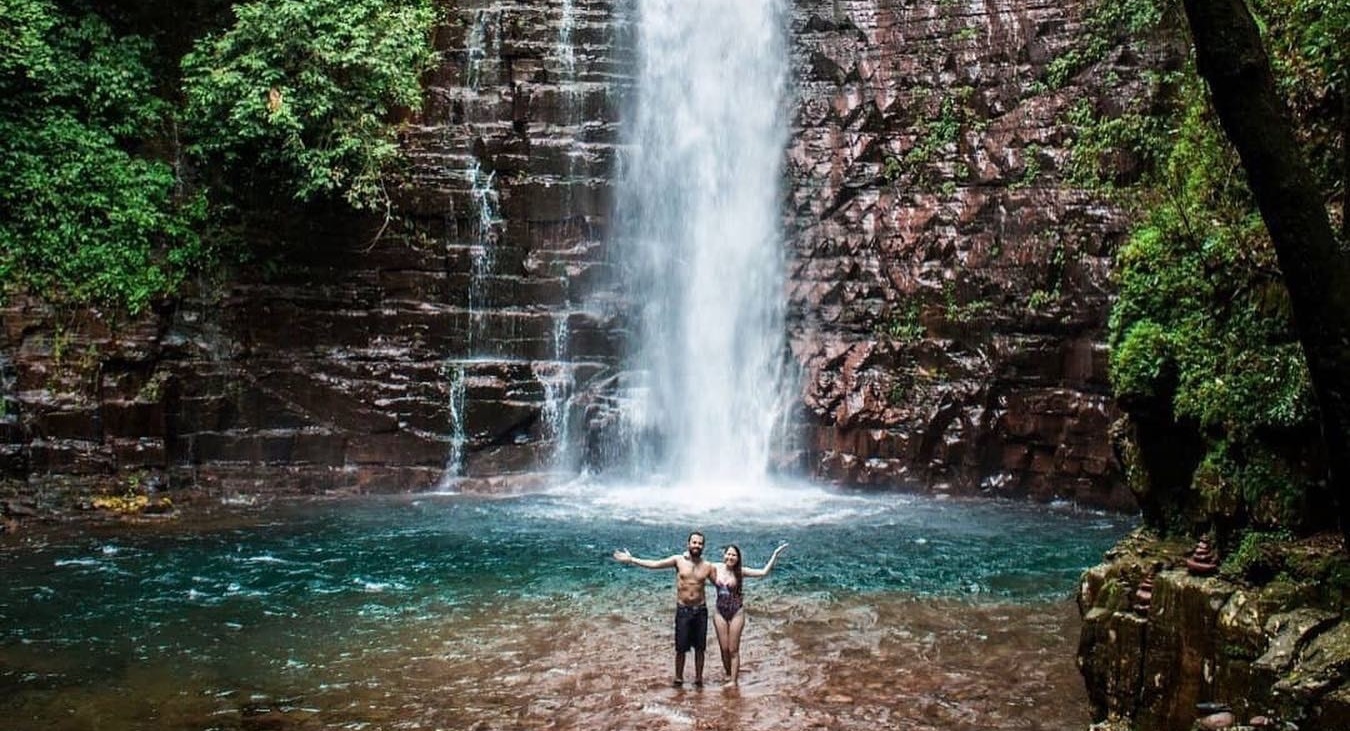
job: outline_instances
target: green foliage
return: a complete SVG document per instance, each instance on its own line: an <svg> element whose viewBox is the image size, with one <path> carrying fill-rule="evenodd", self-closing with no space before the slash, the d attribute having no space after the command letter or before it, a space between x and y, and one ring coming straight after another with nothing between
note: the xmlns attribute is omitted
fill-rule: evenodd
<svg viewBox="0 0 1350 731"><path fill-rule="evenodd" d="M1224 558L1220 573L1229 579L1242 579L1257 584L1263 584L1268 582L1284 570L1285 558L1282 546L1294 538L1288 531L1278 530L1276 531L1249 531L1244 534L1237 547L1230 555Z"/></svg>
<svg viewBox="0 0 1350 731"><path fill-rule="evenodd" d="M146 61L151 51L144 39L117 36L99 16L78 10L68 13L43 0L0 0L0 26L13 41L0 49L0 168L0 279L0 285L27 287L55 301L103 303L136 312L172 289L205 254L193 227L203 215L199 199L177 195L177 179L170 164L132 152L138 142L161 133L169 107L152 93L153 84Z"/></svg>
<svg viewBox="0 0 1350 731"><path fill-rule="evenodd" d="M1028 298L1027 307L1032 310L1043 310L1056 301L1059 295L1058 290L1044 289L1038 289L1031 292Z"/></svg>
<svg viewBox="0 0 1350 731"><path fill-rule="evenodd" d="M1308 509L1308 494L1311 487L1307 475L1301 474L1299 467L1262 440L1250 439L1230 439L1215 440L1195 474L1193 484L1201 500L1201 510L1228 523L1237 522L1232 518L1239 515L1245 525L1280 529L1298 527L1304 523L1303 513Z"/></svg>
<svg viewBox="0 0 1350 731"><path fill-rule="evenodd" d="M1155 393L1157 375L1171 366L1178 378L1173 404L1178 415L1243 439L1260 427L1294 428L1310 419L1311 397L1306 367L1289 319L1289 306L1269 239L1254 212L1239 167L1201 104L1194 105L1160 173L1161 193L1145 222L1118 255L1120 296L1111 317L1112 375L1118 394L1125 397Z"/></svg>
<svg viewBox="0 0 1350 731"><path fill-rule="evenodd" d="M1042 171L1040 158L1042 151L1040 146L1034 143L1029 145L1022 151L1023 167L1020 176L1009 185L1009 190L1018 190L1030 186L1038 178Z"/></svg>
<svg viewBox="0 0 1350 731"><path fill-rule="evenodd" d="M1124 398L1153 398L1159 396L1168 396L1166 374L1175 362L1175 352L1169 337L1169 331L1158 323L1151 320L1142 319L1129 324L1123 333L1115 337L1111 354L1111 378L1117 396Z"/></svg>
<svg viewBox="0 0 1350 731"><path fill-rule="evenodd" d="M907 370L898 370L892 373L892 380L887 392L887 402L893 406L900 406L904 405L916 384L914 374Z"/></svg>
<svg viewBox="0 0 1350 731"><path fill-rule="evenodd" d="M396 140L390 123L399 108L415 106L420 100L419 76L433 60L429 37L434 17L430 0L258 0L236 6L237 22L226 32L203 41L182 60L189 127L195 138L193 152L235 170L261 169L274 174L299 201L338 196L357 208L381 207L386 201L380 175L396 158Z"/></svg>
<svg viewBox="0 0 1350 731"><path fill-rule="evenodd" d="M895 182L904 173L904 166L900 159L894 156L887 156L884 161L883 168L881 175L883 181L890 183Z"/></svg>
<svg viewBox="0 0 1350 731"><path fill-rule="evenodd" d="M420 99L419 75L433 59L429 36L435 19L430 0L358 0L354 2L265 0L235 4L237 22L217 36L198 41L182 66L188 77L179 89L177 57L193 40L150 23L148 37L117 32L127 17L171 19L191 10L165 6L115 6L79 0L0 0L0 243L0 293L25 288L58 303L104 305L135 312L176 291L186 276L250 246L245 237L228 238L215 223L229 207L208 210L204 184L246 182L264 206L278 193L306 201L330 196L362 208L385 203L380 179L397 155L392 122L401 106L415 106ZM183 180L182 146L197 154L205 180ZM188 25L203 29L218 20L223 0ZM184 99L188 124L178 125ZM241 199L212 195L232 206Z"/></svg>
<svg viewBox="0 0 1350 731"><path fill-rule="evenodd" d="M1329 199L1338 198L1344 203L1346 191L1345 145L1347 97L1350 93L1350 4L1340 0L1258 0L1252 4L1265 29L1264 40L1279 87L1300 123L1299 132L1310 160Z"/></svg>
<svg viewBox="0 0 1350 731"><path fill-rule="evenodd" d="M902 343L913 343L923 339L926 335L926 329L920 321L919 305L915 302L911 301L894 312L884 326L884 331L887 336Z"/></svg>
<svg viewBox="0 0 1350 731"><path fill-rule="evenodd" d="M1147 169L1159 164L1158 154L1167 148L1172 131L1167 128L1167 120L1158 116L1129 112L1115 116L1103 116L1086 100L1080 100L1065 114L1065 122L1076 131L1066 168L1068 181L1086 187L1110 187L1114 181L1118 160L1124 155L1135 156L1134 166Z"/></svg>
<svg viewBox="0 0 1350 731"><path fill-rule="evenodd" d="M1050 89L1062 88L1082 69L1105 58L1113 46L1147 37L1176 5L1173 0L1112 0L1099 3L1089 9L1084 19L1084 31L1074 46L1063 54L1053 59L1046 69L1044 83Z"/></svg>
<svg viewBox="0 0 1350 731"><path fill-rule="evenodd" d="M1189 101L1167 145L1156 150L1162 164L1141 194L1147 216L1117 256L1119 294L1109 325L1111 379L1117 395L1129 411L1135 403L1165 404L1177 420L1195 425L1207 450L1193 480L1199 511L1222 521L1289 527L1302 526L1314 482L1307 471L1306 435L1313 425L1313 403L1307 367L1290 321L1290 307L1270 240L1256 213L1235 155L1218 130L1193 79L1183 98Z"/></svg>
<svg viewBox="0 0 1350 731"><path fill-rule="evenodd" d="M943 150L956 144L968 112L957 97L965 98L971 90L966 88L954 95L943 98L936 116L922 121L917 126L918 134L914 143L898 162L898 166L892 166L888 159L886 171L882 175L894 174L897 178L901 172L912 172L917 183L924 185L930 182L923 169Z"/></svg>
<svg viewBox="0 0 1350 731"><path fill-rule="evenodd" d="M951 281L944 286L943 293L945 316L949 322L961 324L968 324L988 317L994 307L989 301L977 299L963 302L958 296L956 287Z"/></svg>

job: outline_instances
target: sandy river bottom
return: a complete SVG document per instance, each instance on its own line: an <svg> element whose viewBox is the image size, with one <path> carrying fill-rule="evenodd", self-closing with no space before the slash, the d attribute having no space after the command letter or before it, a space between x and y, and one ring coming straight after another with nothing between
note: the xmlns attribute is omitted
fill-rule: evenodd
<svg viewBox="0 0 1350 731"><path fill-rule="evenodd" d="M744 638L741 686L727 688L710 625L705 687L674 688L669 616L650 596L630 597L608 607L508 601L442 619L389 623L385 629L356 638L332 631L322 663L284 663L271 673L205 662L129 662L97 683L62 683L61 658L43 655L41 648L8 647L0 656L0 666L35 668L49 681L11 684L0 703L6 729L639 729L791 730L796 729L1085 729L1089 722L1085 692L1073 662L1078 622L1072 603L994 604L882 594L776 600L771 607L750 605L751 617ZM240 638L266 654L267 637Z"/></svg>

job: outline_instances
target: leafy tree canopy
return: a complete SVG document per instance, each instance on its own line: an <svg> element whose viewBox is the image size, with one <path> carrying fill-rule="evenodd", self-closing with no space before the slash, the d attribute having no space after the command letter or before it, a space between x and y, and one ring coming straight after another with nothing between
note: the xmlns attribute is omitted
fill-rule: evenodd
<svg viewBox="0 0 1350 731"><path fill-rule="evenodd" d="M193 230L203 214L198 199L177 194L177 178L171 165L136 150L146 141L163 135L168 125L168 105L151 93L152 80L145 64L149 46L137 38L117 38L103 20L90 12L63 12L55 3L42 0L0 0L0 26L8 40L0 50L0 159L6 172L0 181L0 283L30 287L56 300L115 304L136 312L159 294L172 290L188 267L201 253L201 240Z"/></svg>
<svg viewBox="0 0 1350 731"><path fill-rule="evenodd" d="M1126 412L1169 413L1181 428L1194 432L1204 451L1189 486L1150 486L1150 499L1160 499L1185 513L1167 516L1175 523L1159 527L1188 530L1198 525L1234 529L1248 525L1306 530L1323 528L1330 516L1318 510L1323 500L1315 407L1305 355L1292 325L1291 304L1268 232L1257 212L1243 168L1220 129L1193 67L1169 80L1175 104L1161 117L1141 117L1140 133L1126 138L1149 143L1142 156L1157 161L1152 173L1136 191L1142 220L1117 257L1119 296L1110 321L1111 378ZM1319 162L1316 171L1333 212L1345 184L1336 161L1344 143L1342 132L1346 43L1335 46L1336 33L1345 38L1347 23L1324 37L1307 29L1330 2L1299 0L1293 3L1259 3L1279 80L1297 116L1304 143ZM1159 489L1182 490L1186 493L1159 497Z"/></svg>
<svg viewBox="0 0 1350 731"><path fill-rule="evenodd" d="M127 30L123 9L79 1L0 0L0 170L0 292L26 288L56 302L107 305L135 312L178 289L184 277L215 262L226 239L210 234L214 210L237 202L241 184L305 201L334 197L356 208L378 207L385 202L380 177L397 158L393 125L399 109L418 106L420 75L433 58L429 39L435 19L430 0L257 0L235 4L231 25L187 42L159 31L140 35ZM180 65L164 62L170 44L190 49ZM155 17L152 8L139 8L137 16Z"/></svg>
<svg viewBox="0 0 1350 731"><path fill-rule="evenodd" d="M261 0L236 7L237 20L230 30L203 40L183 60L187 120L194 139L192 150L237 172L273 175L300 201L338 194L357 209L383 205L381 174L396 157L397 147L389 122L398 109L416 106L420 96L419 75L432 61L429 36L434 16L429 2L392 2L388 0Z"/></svg>

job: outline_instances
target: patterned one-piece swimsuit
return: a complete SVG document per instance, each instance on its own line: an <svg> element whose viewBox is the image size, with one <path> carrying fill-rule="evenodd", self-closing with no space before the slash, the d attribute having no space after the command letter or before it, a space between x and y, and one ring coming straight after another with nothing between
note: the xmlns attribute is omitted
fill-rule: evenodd
<svg viewBox="0 0 1350 731"><path fill-rule="evenodd" d="M719 614L725 619L730 621L742 607L742 599L736 585L723 583L714 581L717 593L716 608Z"/></svg>

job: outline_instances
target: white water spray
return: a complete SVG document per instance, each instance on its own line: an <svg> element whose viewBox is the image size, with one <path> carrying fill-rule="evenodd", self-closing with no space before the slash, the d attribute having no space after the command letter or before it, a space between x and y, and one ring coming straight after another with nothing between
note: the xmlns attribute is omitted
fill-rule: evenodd
<svg viewBox="0 0 1350 731"><path fill-rule="evenodd" d="M483 348L486 344L483 335L489 303L489 291L490 281L495 269L495 249L497 241L497 228L501 221L498 214L498 197L494 184L495 172L485 173L476 160L473 165L466 173L470 187L470 193L478 213L478 225L475 243L471 250L471 276L468 291L468 312L470 320L470 348Z"/></svg>
<svg viewBox="0 0 1350 731"><path fill-rule="evenodd" d="M467 434L465 422L466 402L466 374L464 365L460 363L453 366L449 374L450 390L448 401L451 428L449 453L437 489L446 490L453 488L456 479L463 475L465 446L467 442Z"/></svg>
<svg viewBox="0 0 1350 731"><path fill-rule="evenodd" d="M722 492L731 486L744 490L765 482L781 415L790 395L785 376L784 307L780 190L786 132L785 93L788 66L782 0L641 0L632 6L639 63L626 130L627 150L618 202L620 253L642 313L634 367L645 373L648 387L638 395L647 402L633 407L630 427L639 432L659 431L661 462L656 469L672 480Z"/></svg>

